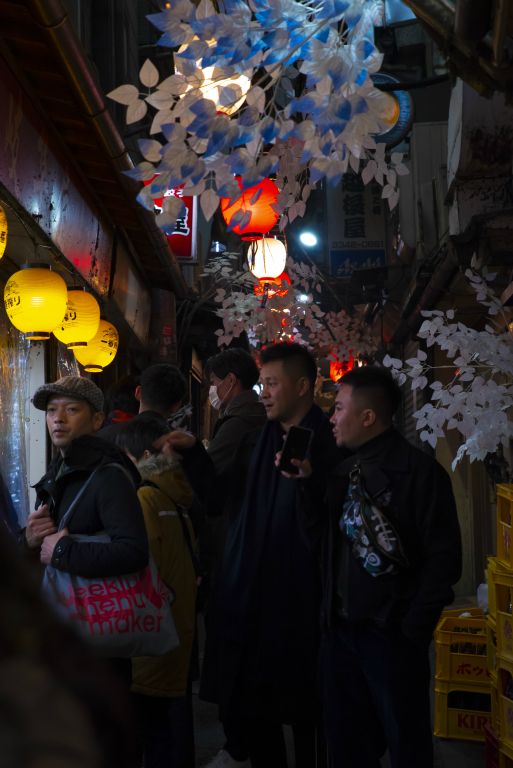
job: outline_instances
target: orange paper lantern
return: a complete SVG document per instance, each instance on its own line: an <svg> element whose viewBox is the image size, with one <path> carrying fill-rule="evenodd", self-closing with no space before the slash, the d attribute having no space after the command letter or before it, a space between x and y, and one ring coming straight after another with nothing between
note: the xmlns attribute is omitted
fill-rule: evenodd
<svg viewBox="0 0 513 768"><path fill-rule="evenodd" d="M341 361L337 359L333 360L330 360L330 379L335 382L337 382L348 372L354 367L354 356L351 350L349 353L349 359Z"/></svg>
<svg viewBox="0 0 513 768"><path fill-rule="evenodd" d="M285 296L288 292L291 280L287 273L283 272L281 275L275 278L261 278L258 283L254 287L254 292L256 296L267 296L267 298L271 298L276 295L281 296Z"/></svg>
<svg viewBox="0 0 513 768"><path fill-rule="evenodd" d="M267 178L242 192L241 196L232 202L230 198L222 198L220 203L222 216L229 228L234 215L239 212L250 215L247 222L233 226L233 231L245 240L252 240L269 232L276 224L280 215L272 208L278 201L279 189L273 181ZM239 188L243 189L241 178L237 177Z"/></svg>

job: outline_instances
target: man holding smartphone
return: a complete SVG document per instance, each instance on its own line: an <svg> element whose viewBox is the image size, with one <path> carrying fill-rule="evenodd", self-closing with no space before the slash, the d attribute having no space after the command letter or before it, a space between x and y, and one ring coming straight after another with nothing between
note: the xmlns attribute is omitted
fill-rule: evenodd
<svg viewBox="0 0 513 768"><path fill-rule="evenodd" d="M296 768L311 768L315 763L315 741L317 716L315 688L320 599L320 587L317 553L306 523L307 517L301 484L291 474L296 471L294 463L285 465L286 473L276 465L285 446L283 461L303 459L307 455L313 468L311 483L319 488L319 499L328 472L339 457L326 415L313 402L317 368L315 360L305 347L295 344L276 344L262 350L260 378L262 389L261 399L267 415L267 422L263 429L247 434L240 444L231 484L231 515L219 588L211 606L211 626L206 655L215 656L208 665L209 673L216 672L217 680L204 681L203 689L211 692L210 699L218 702L226 736L226 746L210 764L210 768L247 766L250 757L252 768L286 768L287 763L282 723L292 724L294 732Z"/></svg>

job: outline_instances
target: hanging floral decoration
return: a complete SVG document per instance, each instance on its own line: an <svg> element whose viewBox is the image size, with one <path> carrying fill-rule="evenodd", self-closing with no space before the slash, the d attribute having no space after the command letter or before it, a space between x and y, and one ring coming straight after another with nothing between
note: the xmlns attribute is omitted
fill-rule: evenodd
<svg viewBox="0 0 513 768"><path fill-rule="evenodd" d="M286 276L279 276L282 289L275 291L269 289L266 301L262 302L259 284L246 265L242 269L238 268L239 254L225 254L214 259L205 267L204 274L211 277L215 287L213 297L217 307L216 314L222 319L223 328L216 331L218 346L225 346L245 332L251 344L256 347L269 342L294 341L309 346L319 358L337 357L342 360L348 358L352 350L357 350L359 355L369 356L378 349L378 339L372 336L367 325L357 316L351 317L343 310L336 312L323 312L319 306L322 287L322 277L317 268L288 258Z"/></svg>
<svg viewBox="0 0 513 768"><path fill-rule="evenodd" d="M275 208L281 215L280 228L304 212L310 189L322 178L335 185L349 169L361 175L366 184L374 177L383 188L382 193L392 209L398 202L397 176L408 172L398 152L385 159L385 144L376 144L374 137L386 130L389 117L389 98L373 84L372 75L379 71L383 57L374 44L374 27L383 19L383 1L377 0L219 0L217 11L211 0L177 0L167 9L148 18L163 33L158 44L180 50L174 54L175 71L161 81L158 70L148 59L139 70L143 93L133 84L122 85L109 94L113 100L127 106L126 122L132 124L146 117L149 108L154 112L149 137L138 142L145 160L128 174L142 182L160 174L138 196L139 202L152 211L154 197L163 197L167 189L183 186L185 195L197 195L207 221L218 208L220 197L235 199L241 194L235 176L242 176L244 190L273 175L280 192ZM162 214L156 220L164 230L173 225L183 206L179 199L165 196ZM238 79L242 75L252 82L248 91ZM239 225L242 211L232 219L231 226ZM230 117L230 106L242 104ZM212 94L211 83L216 80L219 87ZM153 138L161 133L165 140Z"/></svg>
<svg viewBox="0 0 513 768"><path fill-rule="evenodd" d="M455 309L423 311L424 320L417 334L427 348L436 347L445 352L448 365L432 366L424 349L419 349L415 357L403 361L386 354L383 364L390 369L401 385L410 380L412 389L426 389L430 392L429 399L414 415L421 440L435 447L439 438L445 438L447 431L454 430L461 436L462 442L453 461L453 470L466 454L471 461L483 459L513 438L513 333L504 309L490 285L497 276L481 268L474 256L472 266L465 274L476 295L477 301L487 309L489 321L481 331L456 320ZM444 381L436 380L435 375L443 369L448 373Z"/></svg>

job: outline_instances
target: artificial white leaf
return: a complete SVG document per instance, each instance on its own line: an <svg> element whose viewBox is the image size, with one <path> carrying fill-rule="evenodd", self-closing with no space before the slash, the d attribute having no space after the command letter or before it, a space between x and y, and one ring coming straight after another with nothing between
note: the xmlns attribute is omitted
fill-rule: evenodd
<svg viewBox="0 0 513 768"><path fill-rule="evenodd" d="M256 85L251 87L246 96L246 103L250 106L254 106L261 113L265 112L266 95L264 90L259 86Z"/></svg>
<svg viewBox="0 0 513 768"><path fill-rule="evenodd" d="M212 217L217 209L219 205L219 197L216 192L212 189L206 189L201 195L200 199L201 209L206 220L209 221Z"/></svg>
<svg viewBox="0 0 513 768"><path fill-rule="evenodd" d="M145 159L150 162L159 162L161 158L161 154L162 146L159 141L154 140L140 139L138 143L140 150Z"/></svg>
<svg viewBox="0 0 513 768"><path fill-rule="evenodd" d="M394 210L398 202L399 198L399 193L396 189L389 197L388 199L388 203L390 211Z"/></svg>
<svg viewBox="0 0 513 768"><path fill-rule="evenodd" d="M168 93L161 91L155 91L155 92L146 97L145 100L149 105L158 110L170 110L175 102L175 98Z"/></svg>
<svg viewBox="0 0 513 768"><path fill-rule="evenodd" d="M377 165L374 160L370 160L362 171L360 175L365 186L374 178L375 173L377 169Z"/></svg>
<svg viewBox="0 0 513 768"><path fill-rule="evenodd" d="M139 100L139 91L134 85L127 84L120 86L107 94L108 98L118 103L128 106L134 102Z"/></svg>
<svg viewBox="0 0 513 768"><path fill-rule="evenodd" d="M141 68L139 74L139 78L142 84L147 87L151 88L156 86L159 80L159 74L158 70L152 62L148 59L146 59Z"/></svg>
<svg viewBox="0 0 513 768"><path fill-rule="evenodd" d="M144 101L140 100L131 104L127 107L126 120L126 124L129 125L139 121L144 118L147 112L147 105Z"/></svg>
<svg viewBox="0 0 513 768"><path fill-rule="evenodd" d="M358 173L360 164L360 159L353 154L351 153L349 157L349 164L352 169L355 173Z"/></svg>

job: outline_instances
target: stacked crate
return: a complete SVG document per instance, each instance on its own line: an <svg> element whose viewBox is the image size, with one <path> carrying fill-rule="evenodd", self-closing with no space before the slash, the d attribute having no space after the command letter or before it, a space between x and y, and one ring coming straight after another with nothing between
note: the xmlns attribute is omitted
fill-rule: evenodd
<svg viewBox="0 0 513 768"><path fill-rule="evenodd" d="M513 768L513 485L497 485L497 557L488 559L487 571L489 610L487 621L488 651L488 665L492 687L492 725L499 738L499 768Z"/></svg>
<svg viewBox="0 0 513 768"><path fill-rule="evenodd" d="M435 675L435 704L434 735L441 737L480 741L484 741L486 725L491 725L491 690L487 654L487 629L485 617L480 609L464 610L456 611L447 611L443 613L435 633L436 670ZM473 615L461 616L462 612Z"/></svg>

